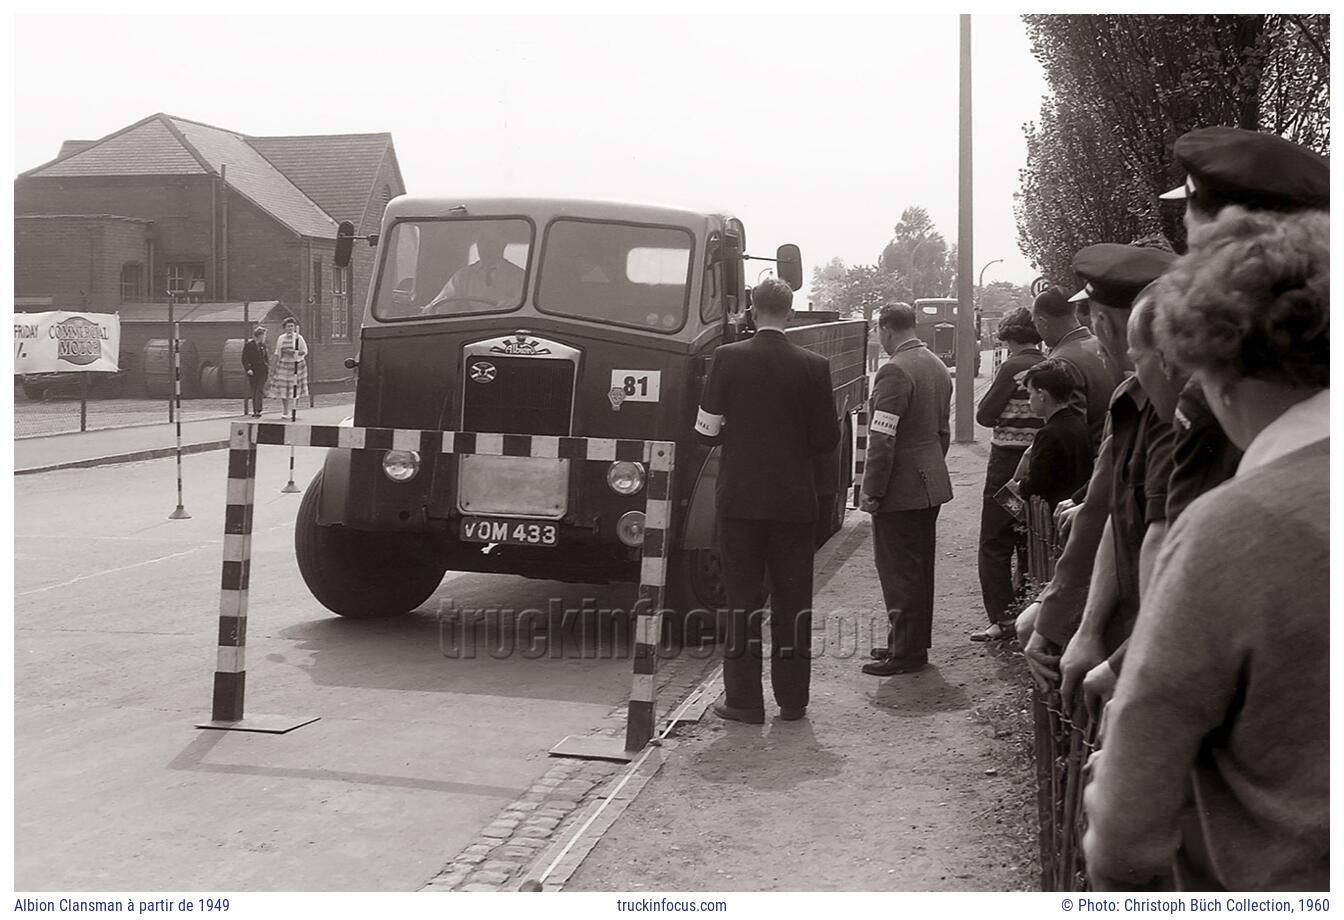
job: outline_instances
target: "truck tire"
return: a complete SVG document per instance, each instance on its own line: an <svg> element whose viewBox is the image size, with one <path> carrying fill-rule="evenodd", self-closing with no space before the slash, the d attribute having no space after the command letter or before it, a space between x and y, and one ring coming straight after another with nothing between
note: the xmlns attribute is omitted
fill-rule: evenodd
<svg viewBox="0 0 1344 920"><path fill-rule="evenodd" d="M727 602L718 553L713 549L678 550L668 560L667 585L665 606L669 612L666 625L674 644L694 645L708 640L721 641L726 633L726 616Z"/></svg>
<svg viewBox="0 0 1344 920"><path fill-rule="evenodd" d="M323 477L320 471L305 491L295 524L295 548L299 570L310 592L327 609L343 617L364 619L397 616L413 611L435 592L446 570L446 562L431 538L420 535L357 531L336 525L324 526L317 523Z"/></svg>

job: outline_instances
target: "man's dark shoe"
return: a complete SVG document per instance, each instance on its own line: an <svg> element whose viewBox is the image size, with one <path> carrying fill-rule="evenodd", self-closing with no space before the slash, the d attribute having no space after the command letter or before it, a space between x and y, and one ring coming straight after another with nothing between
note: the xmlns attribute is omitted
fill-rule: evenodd
<svg viewBox="0 0 1344 920"><path fill-rule="evenodd" d="M862 665L862 672L870 675L883 677L916 672L927 666L927 659L887 658Z"/></svg>
<svg viewBox="0 0 1344 920"><path fill-rule="evenodd" d="M780 712L780 719L787 721L795 721L804 718L806 714L806 706L802 707L781 707Z"/></svg>
<svg viewBox="0 0 1344 920"><path fill-rule="evenodd" d="M715 703L712 708L716 715L723 719L750 724L763 724L765 720L764 715L764 710L754 710L731 707L721 703Z"/></svg>

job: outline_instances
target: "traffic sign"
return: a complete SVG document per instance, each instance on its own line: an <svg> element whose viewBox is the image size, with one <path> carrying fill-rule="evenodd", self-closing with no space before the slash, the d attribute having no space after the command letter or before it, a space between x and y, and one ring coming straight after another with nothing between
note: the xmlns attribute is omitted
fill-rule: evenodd
<svg viewBox="0 0 1344 920"><path fill-rule="evenodd" d="M1033 297L1038 296L1051 286L1047 279L1043 277L1038 277L1032 282L1030 290Z"/></svg>

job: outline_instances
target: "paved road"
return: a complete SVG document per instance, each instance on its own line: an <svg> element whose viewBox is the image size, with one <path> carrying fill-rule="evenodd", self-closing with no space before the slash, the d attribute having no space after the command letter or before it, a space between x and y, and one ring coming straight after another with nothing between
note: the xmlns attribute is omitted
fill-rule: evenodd
<svg viewBox="0 0 1344 920"><path fill-rule="evenodd" d="M546 607L551 596L574 608L586 594L612 606L628 603L634 589L572 587L505 577L450 574L433 601L412 616L383 622L350 622L326 613L308 594L293 562L292 523L300 496L279 494L288 474L286 448L261 448L248 640L248 712L322 716L320 721L283 736L194 730L208 714L215 655L226 451L190 456L185 462L187 522L166 520L175 505L174 464L169 460L28 475L16 482L15 885L19 890L292 889L415 890L550 766L545 751L566 734L590 731L627 698L630 663L591 641L565 648L569 658L531 660L490 650L509 649L517 622L511 617L460 647L475 657L445 656L436 607ZM319 451L299 451L297 481L305 484L319 467Z"/></svg>

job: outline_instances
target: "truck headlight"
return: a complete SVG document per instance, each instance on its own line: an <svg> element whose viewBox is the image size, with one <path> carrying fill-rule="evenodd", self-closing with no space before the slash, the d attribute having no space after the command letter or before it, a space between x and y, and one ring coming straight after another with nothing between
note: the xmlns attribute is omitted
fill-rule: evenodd
<svg viewBox="0 0 1344 920"><path fill-rule="evenodd" d="M637 493L643 488L645 480L645 469L642 463L627 461L618 461L611 464L607 473L607 481L610 488L615 492L622 495L632 495Z"/></svg>
<svg viewBox="0 0 1344 920"><path fill-rule="evenodd" d="M617 534L622 543L628 546L634 547L643 545L645 524L645 514L640 511L629 511L622 515L617 522Z"/></svg>
<svg viewBox="0 0 1344 920"><path fill-rule="evenodd" d="M418 473L420 466L420 456L416 451L390 450L383 455L382 464L383 472L390 479L396 482L405 482L410 480Z"/></svg>

